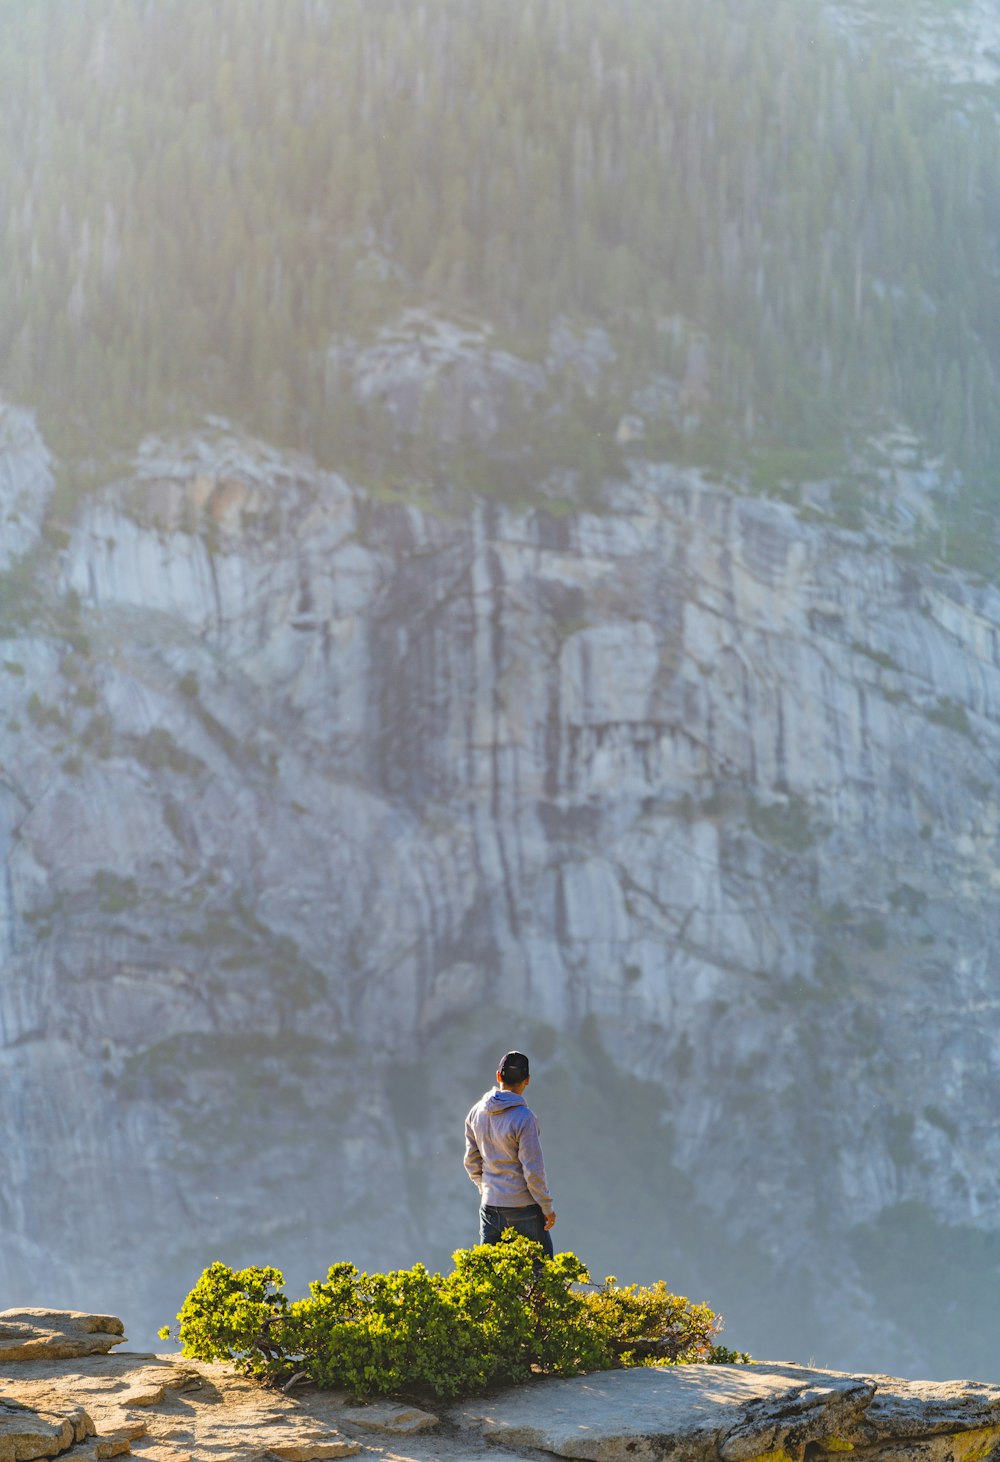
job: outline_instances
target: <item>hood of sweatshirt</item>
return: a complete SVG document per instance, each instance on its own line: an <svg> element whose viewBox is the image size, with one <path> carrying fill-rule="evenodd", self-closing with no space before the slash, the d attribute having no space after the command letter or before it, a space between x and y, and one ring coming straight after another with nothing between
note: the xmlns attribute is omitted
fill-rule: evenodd
<svg viewBox="0 0 1000 1462"><path fill-rule="evenodd" d="M506 1110L512 1107L527 1105L524 1096L517 1093L497 1088L484 1094L482 1105L491 1112Z"/></svg>

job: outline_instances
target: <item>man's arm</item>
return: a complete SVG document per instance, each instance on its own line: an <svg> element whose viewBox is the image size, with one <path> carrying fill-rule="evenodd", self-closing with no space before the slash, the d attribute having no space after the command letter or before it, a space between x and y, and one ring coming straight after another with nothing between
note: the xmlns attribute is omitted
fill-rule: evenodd
<svg viewBox="0 0 1000 1462"><path fill-rule="evenodd" d="M482 1185L483 1162L481 1153L476 1142L471 1123L467 1118L465 1128L466 1146L464 1164L470 1178L481 1192Z"/></svg>
<svg viewBox="0 0 1000 1462"><path fill-rule="evenodd" d="M546 1219L546 1228L550 1228L555 1220L554 1204L548 1189L537 1120L531 1112L519 1131L518 1156L527 1188L533 1199L542 1209Z"/></svg>

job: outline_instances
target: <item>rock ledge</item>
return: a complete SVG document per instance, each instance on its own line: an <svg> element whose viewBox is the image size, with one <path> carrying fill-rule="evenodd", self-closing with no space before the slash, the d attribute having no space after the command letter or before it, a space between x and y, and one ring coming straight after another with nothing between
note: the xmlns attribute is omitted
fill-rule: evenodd
<svg viewBox="0 0 1000 1462"><path fill-rule="evenodd" d="M392 1400L359 1407L344 1394L299 1387L289 1394L265 1390L226 1367L183 1362L177 1357L108 1352L124 1335L115 1317L38 1309L0 1314L0 1462L26 1462L62 1456L81 1462L127 1455L153 1462L316 1462L367 1452L387 1462L499 1462L557 1456L587 1462L831 1462L846 1455L869 1462L1000 1462L1000 1386L967 1381L940 1383L820 1371L792 1365L700 1366L608 1372L567 1380L547 1379L453 1406L444 1418Z"/></svg>
<svg viewBox="0 0 1000 1462"><path fill-rule="evenodd" d="M97 1354L105 1354L125 1340L123 1322L115 1317L68 1310L50 1310L38 1308L0 1311L0 1362L32 1360L36 1358L67 1359Z"/></svg>

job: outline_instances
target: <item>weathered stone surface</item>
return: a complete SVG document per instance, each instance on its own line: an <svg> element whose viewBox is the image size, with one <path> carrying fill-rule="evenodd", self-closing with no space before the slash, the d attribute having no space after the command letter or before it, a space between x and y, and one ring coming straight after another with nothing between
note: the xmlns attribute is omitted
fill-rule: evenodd
<svg viewBox="0 0 1000 1462"><path fill-rule="evenodd" d="M974 1451L978 1458L1000 1456L1000 1387L962 1380L947 1382L908 1381L892 1379L881 1383L859 1429L859 1437L872 1445L915 1435L959 1434L955 1449L956 1457L962 1456L958 1443L966 1448L970 1462Z"/></svg>
<svg viewBox="0 0 1000 1462"><path fill-rule="evenodd" d="M347 1415L353 1427L397 1435L407 1435L431 1429L439 1425L439 1417L419 1408L392 1402L378 1402L367 1406L354 1408Z"/></svg>
<svg viewBox="0 0 1000 1462"><path fill-rule="evenodd" d="M147 1435L149 1428L146 1418L137 1419L131 1418L123 1411L116 1410L102 1414L95 1408L95 1422L97 1426L96 1445L112 1449L106 1455L118 1455L129 1450L132 1443Z"/></svg>
<svg viewBox="0 0 1000 1462"><path fill-rule="evenodd" d="M593 1375L566 1381L547 1381L462 1407L461 1419L480 1426L485 1436L515 1448L535 1448L589 1462L620 1462L657 1458L677 1451L692 1462L725 1456L728 1462L741 1462L776 1449L780 1430L771 1419L775 1413L795 1413L801 1426L803 1410L815 1412L807 1420L814 1437L823 1433L822 1417L825 1402L851 1403L872 1392L852 1377L825 1378L817 1388L810 1373L781 1368L776 1371L754 1367L688 1367L661 1369L646 1368ZM744 1448L741 1442L759 1434L761 1445ZM720 1451L730 1437L735 1445L731 1452Z"/></svg>
<svg viewBox="0 0 1000 1462"><path fill-rule="evenodd" d="M0 1391L0 1462L32 1462L36 1459L56 1457L94 1433L93 1421L83 1407L71 1406L61 1411L36 1410L13 1401L6 1387Z"/></svg>
<svg viewBox="0 0 1000 1462"><path fill-rule="evenodd" d="M262 1388L220 1365L201 1365L124 1353L62 1361L20 1361L0 1377L0 1462L68 1454L71 1458L97 1459L130 1454L150 1462L262 1462L266 1459L303 1462L354 1455L365 1447L401 1462L497 1462L544 1453L589 1462L828 1462L848 1453L860 1462L996 1462L1000 1457L1000 1387L966 1382L934 1383L819 1371L791 1365L701 1366L609 1372L564 1381L547 1379L450 1407L440 1430L428 1431L428 1413L392 1400L361 1407L338 1394L304 1387L293 1397ZM127 1395L162 1388L162 1399L137 1417L122 1408Z"/></svg>
<svg viewBox="0 0 1000 1462"><path fill-rule="evenodd" d="M46 1442L72 1440L68 1427L39 1427L36 1417L52 1423L83 1418L71 1456L98 1459L131 1454L151 1462L177 1462L180 1457L196 1455L198 1462L248 1462L265 1457L316 1459L354 1455L362 1444L343 1432L339 1424L340 1402L326 1394L313 1397L311 1407L258 1386L220 1366L197 1366L163 1357L146 1357L122 1353L61 1360L50 1358L20 1361L5 1368L0 1361L0 1396L30 1409L31 1424ZM139 1395L149 1399L139 1411L133 1409ZM0 1450L0 1462L7 1462L7 1454Z"/></svg>
<svg viewBox="0 0 1000 1462"><path fill-rule="evenodd" d="M117 1398L122 1407L138 1407L143 1408L159 1404L163 1401L166 1388L164 1384L149 1383L145 1385L138 1385L131 1387Z"/></svg>
<svg viewBox="0 0 1000 1462"><path fill-rule="evenodd" d="M96 1439L91 1443L96 1459L108 1459L132 1454L131 1438L123 1435L112 1435L107 1437Z"/></svg>
<svg viewBox="0 0 1000 1462"><path fill-rule="evenodd" d="M341 1438L320 1438L312 1439L305 1438L298 1440L271 1444L265 1455L282 1459L282 1462L320 1462L320 1459L329 1459L355 1455L361 1450L360 1445Z"/></svg>
<svg viewBox="0 0 1000 1462"><path fill-rule="evenodd" d="M802 1367L765 1365L748 1367L687 1367L607 1373L561 1381L546 1381L457 1409L462 1422L478 1426L485 1436L513 1448L533 1448L588 1462L655 1462L668 1456L693 1462L811 1462L846 1454L886 1462L967 1462L1000 1456L1000 1386L907 1382L885 1377L860 1377L812 1371Z"/></svg>
<svg viewBox="0 0 1000 1462"><path fill-rule="evenodd" d="M123 1323L115 1317L68 1310L48 1310L41 1307L0 1311L0 1363L46 1358L62 1359L107 1353L125 1340Z"/></svg>

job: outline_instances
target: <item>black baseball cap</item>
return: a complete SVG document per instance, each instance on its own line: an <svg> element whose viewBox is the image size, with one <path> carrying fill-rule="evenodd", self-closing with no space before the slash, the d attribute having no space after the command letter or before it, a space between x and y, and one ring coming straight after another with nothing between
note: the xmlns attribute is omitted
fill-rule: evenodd
<svg viewBox="0 0 1000 1462"><path fill-rule="evenodd" d="M529 1078L529 1064L527 1055L517 1051L511 1051L504 1055L498 1068L501 1079L506 1085L517 1085Z"/></svg>

